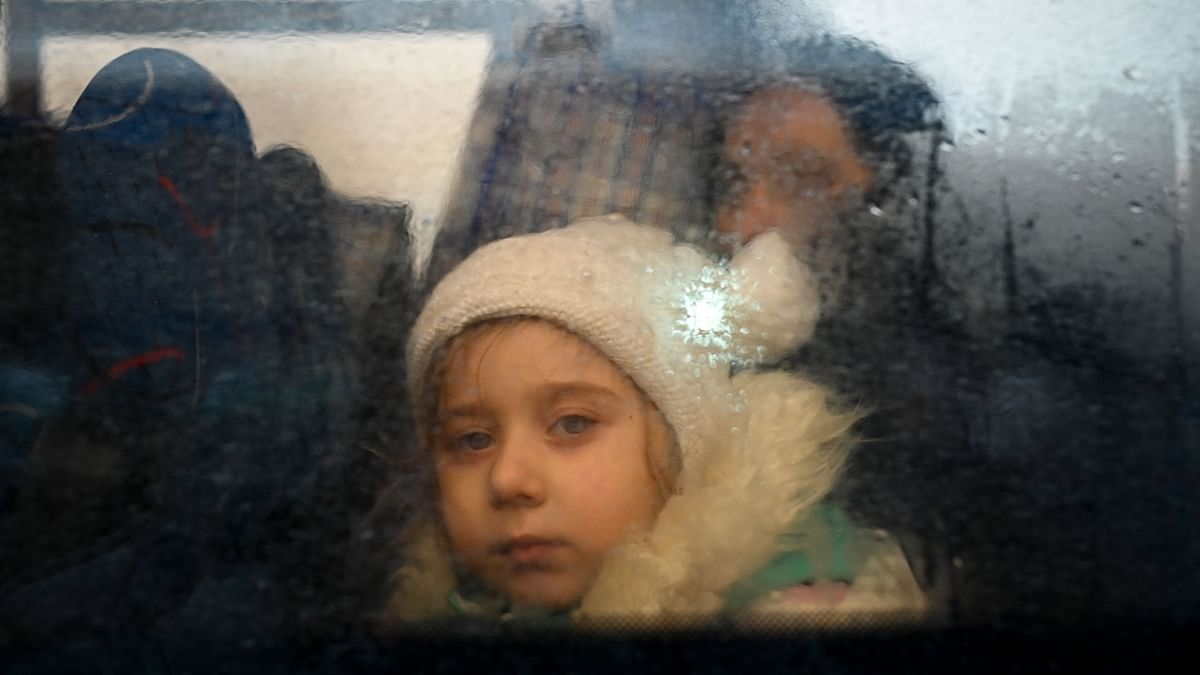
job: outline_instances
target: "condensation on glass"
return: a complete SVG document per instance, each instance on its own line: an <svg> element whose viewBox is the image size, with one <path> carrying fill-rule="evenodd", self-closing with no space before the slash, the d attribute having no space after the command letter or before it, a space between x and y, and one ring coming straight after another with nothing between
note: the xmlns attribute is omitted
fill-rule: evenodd
<svg viewBox="0 0 1200 675"><path fill-rule="evenodd" d="M405 340L432 287L486 243L613 213L669 232L721 267L747 244L775 230L814 273L821 316L810 339L774 365L817 381L866 414L855 430L862 440L824 506L894 544L928 604L927 627L986 624L1013 617L1054 622L1195 617L1200 414L1200 273L1195 188L1200 12L1167 2L1082 3L814 0L739 3L630 0L479 2L462 1L226 2L20 1L4 3L0 304L0 615L18 639L87 638L103 631L177 638L197 629L228 638L368 625L392 589L390 575L409 559L403 527L434 509L428 456L419 444L427 410L405 392ZM798 576L771 593L834 607L842 591ZM725 311L693 303L689 320L708 334Z"/></svg>

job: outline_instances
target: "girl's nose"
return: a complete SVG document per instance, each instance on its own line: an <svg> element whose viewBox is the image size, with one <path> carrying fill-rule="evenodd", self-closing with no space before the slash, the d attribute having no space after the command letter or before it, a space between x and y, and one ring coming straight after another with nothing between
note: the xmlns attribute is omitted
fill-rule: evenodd
<svg viewBox="0 0 1200 675"><path fill-rule="evenodd" d="M531 507L542 503L546 496L546 485L544 471L536 441L516 437L503 441L498 448L489 475L489 496L492 503L496 508Z"/></svg>

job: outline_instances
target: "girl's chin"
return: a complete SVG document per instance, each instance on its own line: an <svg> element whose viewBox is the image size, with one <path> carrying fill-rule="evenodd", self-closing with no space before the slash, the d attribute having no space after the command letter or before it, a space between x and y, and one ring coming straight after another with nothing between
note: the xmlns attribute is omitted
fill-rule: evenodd
<svg viewBox="0 0 1200 675"><path fill-rule="evenodd" d="M511 580L505 586L505 595L510 598L514 605L523 608L532 608L548 611L561 611L576 606L583 597L583 584L573 583L571 579L556 578L545 578L553 575L541 573L525 575L526 579Z"/></svg>

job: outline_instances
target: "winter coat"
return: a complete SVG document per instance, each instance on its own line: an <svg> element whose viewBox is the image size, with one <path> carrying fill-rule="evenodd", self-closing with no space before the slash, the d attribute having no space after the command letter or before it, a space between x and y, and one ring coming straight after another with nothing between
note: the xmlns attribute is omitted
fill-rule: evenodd
<svg viewBox="0 0 1200 675"><path fill-rule="evenodd" d="M644 620L652 627L724 620L777 624L788 617L814 627L922 619L929 605L900 547L886 533L858 529L825 500L841 468L854 416L834 414L827 408L825 390L798 376L781 372L743 372L733 377L733 386L744 391L748 403L740 410L713 410L712 429L719 429L694 466L685 467L675 493L667 500L653 527L615 547L578 606L565 615L528 617L582 624ZM505 602L456 579L447 540L439 524L427 519L409 530L407 563L394 574L395 590L380 620L386 632L415 622L466 616L506 618Z"/></svg>

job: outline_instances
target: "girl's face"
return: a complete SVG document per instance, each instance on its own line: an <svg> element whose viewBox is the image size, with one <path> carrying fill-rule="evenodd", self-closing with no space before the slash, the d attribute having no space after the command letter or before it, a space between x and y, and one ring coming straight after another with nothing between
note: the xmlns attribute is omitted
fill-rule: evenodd
<svg viewBox="0 0 1200 675"><path fill-rule="evenodd" d="M659 412L643 398L635 384L604 356L576 336L543 321L525 320L462 336L450 349L443 368L433 438L441 514L457 557L467 570L518 605L565 610L583 598L608 552L630 532L651 528L664 498L655 476L667 462L671 440L669 431Z"/></svg>

